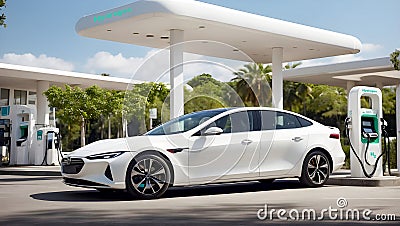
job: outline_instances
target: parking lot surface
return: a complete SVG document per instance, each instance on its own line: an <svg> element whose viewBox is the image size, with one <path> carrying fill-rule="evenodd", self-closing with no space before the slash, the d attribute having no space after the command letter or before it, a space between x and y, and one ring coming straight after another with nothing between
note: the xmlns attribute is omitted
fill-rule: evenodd
<svg viewBox="0 0 400 226"><path fill-rule="evenodd" d="M287 224L288 222L298 224L321 224L320 220L302 220L300 214L299 219L291 219L288 213L292 214L306 210L313 209L318 215L324 209L338 209L336 219L331 219L328 212L324 212L322 221L326 224L341 224L354 225L359 223L382 224L398 224L400 219L400 187L369 187L327 186L320 188L303 188L296 179L278 180L271 184L264 184L257 182L252 182L191 187L187 188L171 188L162 199L154 200L136 200L123 193L104 194L92 189L76 188L64 185L59 176L34 176L0 175L0 225L11 225L32 224L49 225L86 224L93 223L97 225L122 224L139 225L173 225L180 224L184 225L213 224L239 225L262 224ZM369 220L363 219L340 219L340 209L345 213L348 209L360 211L370 210ZM287 220L278 218L277 213L281 209L285 210ZM386 221L382 221L376 217L386 217ZM395 220L387 220L392 216L396 216ZM276 211L269 214L272 209Z"/></svg>

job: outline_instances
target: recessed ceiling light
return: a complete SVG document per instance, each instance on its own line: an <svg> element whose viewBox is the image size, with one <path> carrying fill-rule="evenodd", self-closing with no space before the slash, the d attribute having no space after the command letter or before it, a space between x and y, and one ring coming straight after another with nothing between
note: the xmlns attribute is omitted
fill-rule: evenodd
<svg viewBox="0 0 400 226"><path fill-rule="evenodd" d="M112 30L111 29L107 29L107 32L111 32Z"/></svg>
<svg viewBox="0 0 400 226"><path fill-rule="evenodd" d="M233 51L238 52L236 51L240 51L237 49L233 49Z"/></svg>
<svg viewBox="0 0 400 226"><path fill-rule="evenodd" d="M149 38L153 38L155 36L152 34L147 34L146 37Z"/></svg>
<svg viewBox="0 0 400 226"><path fill-rule="evenodd" d="M135 35L139 35L139 33L137 32L135 32L131 34Z"/></svg>
<svg viewBox="0 0 400 226"><path fill-rule="evenodd" d="M159 38L164 39L169 39L169 37L167 36L162 36Z"/></svg>
<svg viewBox="0 0 400 226"><path fill-rule="evenodd" d="M197 28L201 29L205 29L205 26L202 25Z"/></svg>

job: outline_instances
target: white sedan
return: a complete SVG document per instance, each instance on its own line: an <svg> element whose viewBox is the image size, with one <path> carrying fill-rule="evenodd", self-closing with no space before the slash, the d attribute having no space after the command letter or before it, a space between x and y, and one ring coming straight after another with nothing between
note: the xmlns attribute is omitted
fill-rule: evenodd
<svg viewBox="0 0 400 226"><path fill-rule="evenodd" d="M183 186L214 183L258 180L262 182L272 182L275 178L298 177L303 184L314 187L321 186L326 182L329 177L330 173L340 168L344 163L345 155L341 147L339 129L328 127L298 114L287 111L271 108L252 107L250 108L226 108L201 111L181 116L157 127L141 136L118 139L103 140L92 143L71 153L62 160L62 172L64 183L73 186L95 188L100 191L126 190L134 197L149 199L161 197L170 186Z"/></svg>

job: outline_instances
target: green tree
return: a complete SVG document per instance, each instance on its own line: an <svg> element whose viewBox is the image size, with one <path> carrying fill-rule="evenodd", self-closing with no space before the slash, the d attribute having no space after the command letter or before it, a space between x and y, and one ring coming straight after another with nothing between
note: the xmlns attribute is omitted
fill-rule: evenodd
<svg viewBox="0 0 400 226"><path fill-rule="evenodd" d="M0 26L3 26L5 29L6 27L7 26L5 22L6 18L6 16L3 12L0 16ZM0 12L4 6L5 8L6 6L6 0L0 0Z"/></svg>
<svg viewBox="0 0 400 226"><path fill-rule="evenodd" d="M239 71L233 73L236 77L231 80L236 86L235 89L237 93L241 98L246 106L270 106L272 98L271 93L271 81L272 83L271 75L272 69L271 65L265 65L258 63L251 63L251 64L244 65L244 68L239 69Z"/></svg>
<svg viewBox="0 0 400 226"><path fill-rule="evenodd" d="M400 65L399 67L400 61L398 58L400 54L400 50L396 50L392 53L391 53L390 57L390 61L391 61L393 65L395 70L400 70Z"/></svg>
<svg viewBox="0 0 400 226"><path fill-rule="evenodd" d="M132 89L125 93L124 104L123 109L125 118L139 122L139 133L142 133L146 131L146 125L148 125L149 119L149 108L157 108L158 118L161 119L154 124L155 126L163 120L169 119L169 111L167 110L169 107L169 90L164 83L160 83L150 82L148 83L135 84Z"/></svg>
<svg viewBox="0 0 400 226"><path fill-rule="evenodd" d="M382 91L382 99L383 113L386 114L391 115L395 115L396 113L396 105L395 107L396 101L396 92L394 87L392 88L383 88Z"/></svg>
<svg viewBox="0 0 400 226"><path fill-rule="evenodd" d="M204 84L209 82L214 84L217 85L221 85L222 82L219 81L213 78L212 75L204 73L203 74L196 76L187 82L187 84L193 88L198 87L196 86L204 85Z"/></svg>
<svg viewBox="0 0 400 226"><path fill-rule="evenodd" d="M343 88L327 86L328 85L317 85L313 87L312 95L315 98L307 100L308 111L309 117L314 119L318 121L327 121L324 119L333 118L335 122L337 127L341 128L343 119L347 114L347 97L346 92Z"/></svg>
<svg viewBox="0 0 400 226"><path fill-rule="evenodd" d="M62 111L63 115L61 117L62 121L72 124L79 122L80 126L81 136L81 146L85 146L86 142L86 124L87 120L94 119L98 119L106 110L105 106L107 106L106 97L106 92L98 86L92 86L84 90L79 87L72 87L66 84L65 89L55 86L50 87L44 94L47 98L49 102L49 107L54 107Z"/></svg>
<svg viewBox="0 0 400 226"><path fill-rule="evenodd" d="M216 83L209 81L205 81L207 82L195 86L191 92L185 91L185 114L193 112L202 110L218 108L228 107L223 98L223 87L226 84L220 83Z"/></svg>
<svg viewBox="0 0 400 226"><path fill-rule="evenodd" d="M284 99L284 108L288 110L304 114L305 116L306 112L306 106L307 99L313 99L312 90L313 85L305 83L294 82L290 81L284 81L283 87ZM301 62L297 62L299 63L289 64L285 65L284 70L292 69L297 67L301 65Z"/></svg>

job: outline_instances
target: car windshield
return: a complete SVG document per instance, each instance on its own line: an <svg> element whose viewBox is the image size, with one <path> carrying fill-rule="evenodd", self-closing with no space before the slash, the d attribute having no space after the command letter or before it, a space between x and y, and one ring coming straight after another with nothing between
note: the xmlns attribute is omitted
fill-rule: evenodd
<svg viewBox="0 0 400 226"><path fill-rule="evenodd" d="M171 120L147 132L145 135L167 135L180 133L188 131L203 123L209 119L229 109L215 109L213 110L208 110L196 112L181 116L177 118Z"/></svg>

